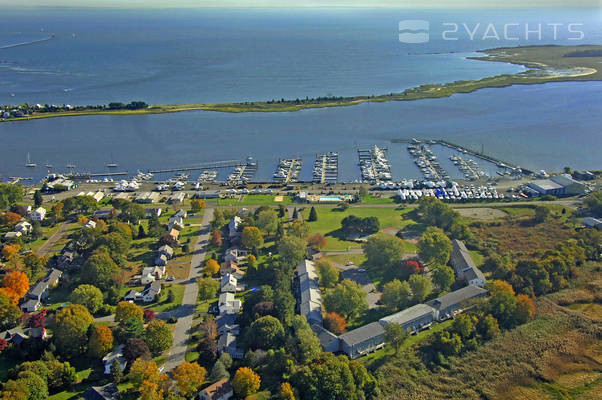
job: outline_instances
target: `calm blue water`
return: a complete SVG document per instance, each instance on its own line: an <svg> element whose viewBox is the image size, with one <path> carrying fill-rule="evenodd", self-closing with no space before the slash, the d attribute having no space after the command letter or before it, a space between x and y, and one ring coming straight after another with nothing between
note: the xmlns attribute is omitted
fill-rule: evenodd
<svg viewBox="0 0 602 400"><path fill-rule="evenodd" d="M507 45L555 43L560 44L590 43L602 44L602 19L599 9L431 11L407 10L161 10L17 9L4 9L0 26L0 47L56 35L52 41L0 50L0 103L98 104L113 101L143 100L152 103L224 102L335 95L339 96L391 93L425 83L447 82L521 71L521 66L466 60L476 50ZM601 83L571 83L487 90L445 99L398 103L366 104L354 107L286 113L236 115L204 112L124 117L84 117L52 119L0 125L0 135L18 140L4 140L0 152L0 175L44 176L44 168L26 169L23 165L27 151L40 166L48 162L63 170L66 163L76 163L79 170L100 172L111 158L124 170L185 166L204 162L253 156L260 162L259 179L269 178L279 157L301 156L305 160L301 178L310 178L314 154L323 151L340 151L341 178L349 180L359 178L355 148L376 144L387 146L394 177L420 177L403 146L390 144L389 139L415 137L442 138L478 149L529 168L557 170L568 164L576 168L600 168ZM403 44L398 41L398 22L409 18L430 21L430 42L422 44ZM490 22L502 38L504 23L517 23L510 33L519 37L518 42L483 38ZM581 42L569 41L568 23L579 23L585 37ZM460 25L454 41L442 40L441 33L446 22ZM532 29L542 23L542 40L532 33L528 41L523 31L527 22ZM562 23L555 41L547 23ZM462 24L475 31L472 41Z"/></svg>

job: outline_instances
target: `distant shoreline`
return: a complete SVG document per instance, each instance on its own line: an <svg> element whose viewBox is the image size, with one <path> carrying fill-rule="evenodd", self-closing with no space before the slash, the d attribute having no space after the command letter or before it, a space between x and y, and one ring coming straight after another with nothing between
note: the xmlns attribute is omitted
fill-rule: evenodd
<svg viewBox="0 0 602 400"><path fill-rule="evenodd" d="M372 96L330 97L311 99L301 99L278 101L242 102L211 104L193 104L151 105L146 108L133 110L88 109L80 110L64 110L52 112L35 112L26 116L1 119L2 122L22 121L35 119L87 115L132 115L169 113L187 111L210 111L236 113L253 112L290 112L316 108L337 107L350 106L367 102L405 101L449 97L457 93L470 93L483 88L498 88L516 85L527 85L554 82L585 81L602 81L602 72L597 69L602 61L602 56L578 57L568 55L584 51L601 52L602 46L591 46L527 46L491 49L479 51L484 56L468 57L475 60L497 62L504 62L523 66L529 69L520 73L499 75L476 80L458 81L442 84L427 84L408 89L400 93Z"/></svg>

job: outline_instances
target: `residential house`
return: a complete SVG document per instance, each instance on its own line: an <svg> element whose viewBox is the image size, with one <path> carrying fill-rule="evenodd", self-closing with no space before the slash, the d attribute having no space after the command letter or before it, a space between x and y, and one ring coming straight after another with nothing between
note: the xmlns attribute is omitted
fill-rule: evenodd
<svg viewBox="0 0 602 400"><path fill-rule="evenodd" d="M482 287L486 286L486 279L484 275L479 268L475 267L470 267L462 272L464 279L468 285L472 285Z"/></svg>
<svg viewBox="0 0 602 400"><path fill-rule="evenodd" d="M218 335L222 335L226 333L230 333L236 336L240 334L240 326L237 322L238 316L235 314L222 314L216 318L216 322L218 327Z"/></svg>
<svg viewBox="0 0 602 400"><path fill-rule="evenodd" d="M179 235L180 234L179 230L175 229L170 229L168 233L175 241L178 241Z"/></svg>
<svg viewBox="0 0 602 400"><path fill-rule="evenodd" d="M154 264L158 266L165 266L167 263L167 256L164 254L159 254L156 258L155 256Z"/></svg>
<svg viewBox="0 0 602 400"><path fill-rule="evenodd" d="M29 222L25 221L22 221L18 223L14 226L15 232L19 232L23 235L27 235L31 233L33 229L33 227Z"/></svg>
<svg viewBox="0 0 602 400"><path fill-rule="evenodd" d="M435 320L442 321L451 318L456 314L463 311L467 307L471 305L471 300L487 296L488 292L487 290L477 286L470 285L425 303L435 309Z"/></svg>
<svg viewBox="0 0 602 400"><path fill-rule="evenodd" d="M162 213L162 209L160 208L145 208L145 217L148 218L152 218L154 217L159 218Z"/></svg>
<svg viewBox="0 0 602 400"><path fill-rule="evenodd" d="M41 303L39 300L33 299L29 299L22 303L20 307L22 312L25 313L31 313L35 312L41 308Z"/></svg>
<svg viewBox="0 0 602 400"><path fill-rule="evenodd" d="M229 331L218 338L218 351L220 355L224 352L228 353L233 359L242 359L244 355L243 351L237 347L236 336Z"/></svg>
<svg viewBox="0 0 602 400"><path fill-rule="evenodd" d="M239 232L241 222L242 222L241 218L238 216L233 216L229 222L228 224L229 238L232 239L238 238L241 236L241 232Z"/></svg>
<svg viewBox="0 0 602 400"><path fill-rule="evenodd" d="M235 293L237 289L237 278L235 277L231 274L227 274L222 276L221 281L221 292L230 292Z"/></svg>
<svg viewBox="0 0 602 400"><path fill-rule="evenodd" d="M218 306L220 315L223 314L233 313L235 314L239 312L241 308L242 304L240 300L235 299L235 295L229 292L225 292L220 295L218 301Z"/></svg>
<svg viewBox="0 0 602 400"><path fill-rule="evenodd" d="M22 233L18 231L16 232L9 232L4 235L4 238L7 240L20 238L22 235Z"/></svg>
<svg viewBox="0 0 602 400"><path fill-rule="evenodd" d="M131 289L125 294L124 299L126 301L141 301L142 299L142 294L139 292L133 289Z"/></svg>
<svg viewBox="0 0 602 400"><path fill-rule="evenodd" d="M168 221L168 229L170 230L174 228L180 230L184 229L184 222L182 217L180 216L172 216Z"/></svg>
<svg viewBox="0 0 602 400"><path fill-rule="evenodd" d="M41 207L39 207L33 211L29 214L29 218L33 221L43 221L45 217L47 212L45 208Z"/></svg>
<svg viewBox="0 0 602 400"><path fill-rule="evenodd" d="M19 346L24 342L32 338L35 339L45 340L47 337L47 332L45 328L41 327L31 328L26 328L16 327L0 333L0 338L5 340L10 343Z"/></svg>
<svg viewBox="0 0 602 400"><path fill-rule="evenodd" d="M141 293L142 297L142 301L148 303L155 301L156 297L160 294L161 290L161 285L159 282L153 281L155 282L148 283L145 287L143 291Z"/></svg>
<svg viewBox="0 0 602 400"><path fill-rule="evenodd" d="M43 301L47 298L49 289L57 285L63 272L57 269L52 269L50 273L43 279L37 283L30 289L27 295L27 298L32 300Z"/></svg>
<svg viewBox="0 0 602 400"><path fill-rule="evenodd" d="M67 250L66 249L60 256L58 260L58 264L57 264L60 269L66 269L70 267L73 262L75 255L73 251Z"/></svg>
<svg viewBox="0 0 602 400"><path fill-rule="evenodd" d="M114 383L110 383L103 386L93 386L89 388L85 391L83 396L84 400L117 400L121 398L118 387Z"/></svg>
<svg viewBox="0 0 602 400"><path fill-rule="evenodd" d="M405 331L416 332L431 326L435 318L435 311L431 306L424 304L418 304L404 310L382 318L379 321L383 327L391 323L401 324Z"/></svg>
<svg viewBox="0 0 602 400"><path fill-rule="evenodd" d="M88 220L83 226L83 228L87 228L94 229L96 228L97 224L94 220Z"/></svg>
<svg viewBox="0 0 602 400"><path fill-rule="evenodd" d="M220 275L221 275L231 274L238 279L240 279L244 276L245 272L239 268L237 263L233 261L225 261L220 264Z"/></svg>
<svg viewBox="0 0 602 400"><path fill-rule="evenodd" d="M378 322L374 322L345 333L339 336L340 344L340 350L344 352L351 360L367 354L383 347L384 343L385 331L382 325Z"/></svg>
<svg viewBox="0 0 602 400"><path fill-rule="evenodd" d="M450 257L450 262L456 274L459 279L463 279L462 271L472 267L477 268L468 250L462 241L455 239L452 242L452 251Z"/></svg>
<svg viewBox="0 0 602 400"><path fill-rule="evenodd" d="M171 259L173 256L173 248L168 245L162 245L162 246L158 248L158 254L165 255L167 259Z"/></svg>
<svg viewBox="0 0 602 400"><path fill-rule="evenodd" d="M227 400L233 397L233 389L231 385L227 379L222 379L205 388L199 392L198 396L199 400Z"/></svg>
<svg viewBox="0 0 602 400"><path fill-rule="evenodd" d="M187 211L186 211L183 209L178 209L174 215L174 217L179 217L184 219L187 218Z"/></svg>
<svg viewBox="0 0 602 400"><path fill-rule="evenodd" d="M121 344L111 352L103 357L102 361L104 365L104 374L110 374L111 367L115 362L119 363L119 366L122 371L126 368L127 362L123 353L124 345L125 344Z"/></svg>
<svg viewBox="0 0 602 400"><path fill-rule="evenodd" d="M232 261L236 263L240 263L246 261L249 254L249 251L238 247L232 247L228 249L227 249L224 255L224 260L227 261Z"/></svg>
<svg viewBox="0 0 602 400"><path fill-rule="evenodd" d="M165 273L165 266L152 266L150 267L144 267L142 271L140 280L142 284L147 284L155 281L162 278Z"/></svg>

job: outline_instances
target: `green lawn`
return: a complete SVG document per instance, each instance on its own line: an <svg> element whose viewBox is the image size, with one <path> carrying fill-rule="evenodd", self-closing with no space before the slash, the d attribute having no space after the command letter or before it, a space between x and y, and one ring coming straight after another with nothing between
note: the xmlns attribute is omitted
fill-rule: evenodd
<svg viewBox="0 0 602 400"><path fill-rule="evenodd" d="M282 202L275 202L275 195L269 194L257 194L253 195L243 195L242 200L237 196L236 198L222 199L217 200L217 206L238 206L255 205L259 206L264 205L276 205L280 204L287 205L292 204L293 200L292 196L284 195L282 197Z"/></svg>

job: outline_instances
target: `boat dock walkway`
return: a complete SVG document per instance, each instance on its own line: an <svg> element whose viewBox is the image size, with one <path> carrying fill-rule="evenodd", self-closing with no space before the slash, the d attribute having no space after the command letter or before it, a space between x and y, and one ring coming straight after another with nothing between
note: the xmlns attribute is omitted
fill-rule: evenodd
<svg viewBox="0 0 602 400"><path fill-rule="evenodd" d="M291 183L299 181L298 180L302 165L302 158L292 158L290 159L281 159L277 168L273 176L274 181L280 183L286 184Z"/></svg>
<svg viewBox="0 0 602 400"><path fill-rule="evenodd" d="M362 178L363 182L392 181L390 166L385 154L388 148L380 148L376 146L370 149L357 149Z"/></svg>
<svg viewBox="0 0 602 400"><path fill-rule="evenodd" d="M316 159L314 164L313 175L313 183L336 183L338 179L338 153L334 152L328 152L330 153L318 154L316 155Z"/></svg>

